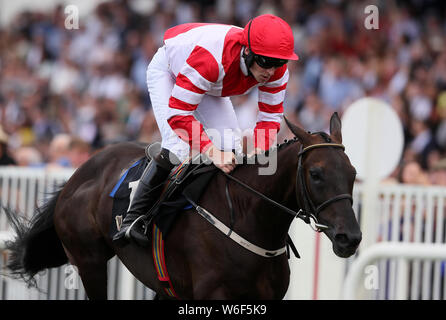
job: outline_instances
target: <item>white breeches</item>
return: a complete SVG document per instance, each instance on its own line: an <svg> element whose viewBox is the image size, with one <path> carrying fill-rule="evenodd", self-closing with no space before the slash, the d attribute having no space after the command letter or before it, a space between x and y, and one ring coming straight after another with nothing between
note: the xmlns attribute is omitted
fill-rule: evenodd
<svg viewBox="0 0 446 320"><path fill-rule="evenodd" d="M190 148L189 144L182 140L172 129L167 121L173 114L168 105L170 96L175 83L175 76L170 70L168 61L164 47L161 47L154 56L149 65L147 71L147 83L155 118L162 137L162 147L172 152L182 161L188 158L190 154ZM236 115L229 97L218 97L205 95L201 102L193 113L194 117L203 125L205 131L216 147L226 151L235 150L238 154L242 150L240 137L241 135Z"/></svg>

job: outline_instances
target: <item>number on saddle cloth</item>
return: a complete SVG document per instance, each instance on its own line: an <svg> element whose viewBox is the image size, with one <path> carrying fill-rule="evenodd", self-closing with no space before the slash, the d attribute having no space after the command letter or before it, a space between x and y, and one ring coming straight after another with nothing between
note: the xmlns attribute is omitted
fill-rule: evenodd
<svg viewBox="0 0 446 320"><path fill-rule="evenodd" d="M124 218L130 205L131 195L132 191L136 190L137 183L143 173L145 168L149 162L148 158L144 156L144 157L138 160L131 165L121 176L109 195L113 199L112 214L112 222L110 228L109 235L112 237L117 233L118 229L118 225Z"/></svg>

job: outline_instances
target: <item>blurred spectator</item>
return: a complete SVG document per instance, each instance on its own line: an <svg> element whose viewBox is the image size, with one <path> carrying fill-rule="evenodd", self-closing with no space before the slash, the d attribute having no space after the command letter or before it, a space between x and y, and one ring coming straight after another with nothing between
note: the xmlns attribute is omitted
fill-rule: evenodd
<svg viewBox="0 0 446 320"><path fill-rule="evenodd" d="M89 144L80 138L74 137L71 140L68 148L69 150L68 154L69 154L70 163L73 168L77 168L79 167L90 158L91 154L91 148Z"/></svg>
<svg viewBox="0 0 446 320"><path fill-rule="evenodd" d="M283 109L287 116L311 131L327 130L329 119L334 110L341 114L353 100L365 96L371 96L383 99L390 103L401 119L405 135L404 161L415 161L425 170L431 171L438 158L444 158L446 151L446 99L445 4L440 1L396 1L376 2L379 9L379 30L369 30L364 27L364 8L371 3L367 1L260 1L255 0L215 1L154 1L145 3L119 0L99 2L93 12L81 18L79 30L67 30L64 26L64 7L60 3L48 12L27 10L12 19L10 24L0 29L0 123L9 136L10 154L35 154L31 158L57 166L80 165L89 154L109 143L133 140L149 143L160 138L152 111L146 85L146 69L155 51L161 44L164 31L175 24L190 22L228 23L244 27L251 17L264 13L274 13L285 19L291 26L295 35L295 51L299 54L300 60L289 64L290 76ZM91 150L81 152L78 161L73 158L66 140L64 154L55 159L54 146L64 139L60 135L79 138L90 145ZM258 108L249 100L237 97L232 100L243 129L252 125ZM279 137L290 138L290 131L283 125Z"/></svg>
<svg viewBox="0 0 446 320"><path fill-rule="evenodd" d="M161 141L161 136L158 129L154 115L152 110L149 110L145 115L141 125L141 128L137 140L145 143L149 143L157 141Z"/></svg>
<svg viewBox="0 0 446 320"><path fill-rule="evenodd" d="M8 135L4 132L2 127L0 125L0 166L15 165L16 161L11 156L8 149Z"/></svg>
<svg viewBox="0 0 446 320"><path fill-rule="evenodd" d="M49 162L47 166L48 169L56 169L66 167L71 167L70 156L70 144L72 140L70 136L66 134L57 134L53 139L50 144L49 149Z"/></svg>
<svg viewBox="0 0 446 320"><path fill-rule="evenodd" d="M401 168L399 180L402 183L408 184L423 185L429 185L430 183L428 175L425 173L417 161L411 161L403 164Z"/></svg>
<svg viewBox="0 0 446 320"><path fill-rule="evenodd" d="M444 159L439 160L432 168L430 172L430 180L433 185L446 186L446 158L442 158Z"/></svg>
<svg viewBox="0 0 446 320"><path fill-rule="evenodd" d="M340 56L333 56L328 59L324 66L322 77L320 79L319 93L324 104L333 111L341 111L342 107L343 107L364 95L363 91L356 81L350 77L346 71L347 69L347 63L344 57Z"/></svg>
<svg viewBox="0 0 446 320"><path fill-rule="evenodd" d="M437 102L437 106L435 110L436 114L438 118L438 127L435 136L435 140L437 144L442 150L446 150L446 89L439 94ZM445 71L446 73L446 68Z"/></svg>
<svg viewBox="0 0 446 320"><path fill-rule="evenodd" d="M305 101L303 107L299 113L298 118L302 127L309 131L314 132L324 131L326 128L331 115L324 107L322 102L316 94L313 93L306 96Z"/></svg>
<svg viewBox="0 0 446 320"><path fill-rule="evenodd" d="M98 129L95 120L97 112L96 104L96 100L92 96L85 94L82 98L74 114L72 121L72 126L75 132L80 138L89 143L93 144L94 140L98 133Z"/></svg>
<svg viewBox="0 0 446 320"><path fill-rule="evenodd" d="M17 158L17 164L18 166L27 167L41 167L45 164L43 164L43 159L40 153L36 148L30 147L21 147L16 150L15 155L16 160Z"/></svg>
<svg viewBox="0 0 446 320"><path fill-rule="evenodd" d="M125 111L122 112L126 127L125 132L127 137L132 140L136 140L141 129L142 124L145 116L146 111L137 92L133 91L129 93L126 106Z"/></svg>

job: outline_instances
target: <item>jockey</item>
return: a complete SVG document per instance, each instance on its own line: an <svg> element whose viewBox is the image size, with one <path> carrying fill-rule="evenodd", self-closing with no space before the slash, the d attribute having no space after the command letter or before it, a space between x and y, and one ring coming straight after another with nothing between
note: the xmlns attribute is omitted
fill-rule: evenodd
<svg viewBox="0 0 446 320"><path fill-rule="evenodd" d="M140 180L130 207L119 231L112 240L116 243L125 243L128 238L136 237L143 242L148 240L132 227L135 220L147 212L159 197L162 188L157 187L165 182L173 166L189 158L192 151L203 153L222 171L229 173L236 167L234 152L242 152L240 138L234 133L239 129L236 115L229 97L237 95L246 94L254 88L258 87L258 105L259 111L254 132L254 152L269 149L279 130L283 112L283 102L289 74L286 64L290 60L297 60L298 56L294 52L294 38L290 26L282 19L266 13L249 21L244 29L229 25L201 23L189 23L176 26L167 30L164 36L164 44L153 57L147 71L147 83L153 110L162 138L161 151L146 168ZM212 140L209 133L213 131Z"/></svg>

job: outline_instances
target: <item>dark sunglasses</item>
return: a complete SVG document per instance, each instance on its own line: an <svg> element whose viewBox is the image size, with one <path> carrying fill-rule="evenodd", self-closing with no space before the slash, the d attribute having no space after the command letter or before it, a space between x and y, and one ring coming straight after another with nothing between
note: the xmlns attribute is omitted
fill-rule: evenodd
<svg viewBox="0 0 446 320"><path fill-rule="evenodd" d="M259 55L254 54L254 59L257 64L262 68L267 69L274 67L278 68L282 66L288 62L288 60L284 59L273 58Z"/></svg>

